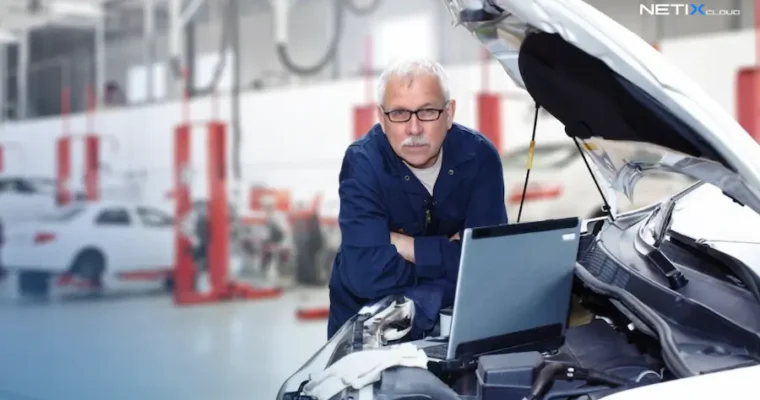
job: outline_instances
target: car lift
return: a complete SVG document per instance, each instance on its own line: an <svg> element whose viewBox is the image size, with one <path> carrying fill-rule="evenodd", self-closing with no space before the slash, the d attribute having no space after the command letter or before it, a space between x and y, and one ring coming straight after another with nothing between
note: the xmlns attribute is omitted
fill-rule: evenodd
<svg viewBox="0 0 760 400"><path fill-rule="evenodd" d="M71 179L72 171L71 155L72 151L72 143L74 139L80 139L84 141L84 155L85 199L88 201L98 201L100 197L99 183L101 140L106 139L111 143L113 151L118 151L118 143L116 137L100 135L89 133L79 135L65 134L57 139L57 189L59 204L61 206L69 204L73 199Z"/></svg>
<svg viewBox="0 0 760 400"><path fill-rule="evenodd" d="M174 153L174 166L175 232L175 243L174 300L176 305L187 305L237 299L258 299L279 296L283 291L278 288L260 289L230 280L228 275L229 257L229 209L226 166L227 150L226 123L216 120L205 123L206 135L208 186L209 199L207 214L210 240L207 260L211 286L209 293L199 293L195 288L195 267L191 252L192 245L182 230L182 223L192 211L191 189L190 185L191 135L193 124L189 123L180 124L175 128Z"/></svg>
<svg viewBox="0 0 760 400"><path fill-rule="evenodd" d="M303 302L309 305L304 306L299 306L296 310L295 316L298 321L311 321L324 320L329 318L329 306L318 305L314 306L310 304L312 301L312 297L307 294L303 296ZM292 214L290 219L294 226L297 226L296 220L306 220L315 217L315 216L320 217L320 207L322 200L321 196L317 195L313 200L311 206L307 209ZM319 229L322 229L322 218L320 218ZM314 262L318 262L320 261L315 259Z"/></svg>
<svg viewBox="0 0 760 400"><path fill-rule="evenodd" d="M69 204L74 198L72 190L72 164L71 160L72 150L72 143L74 139L80 139L84 141L84 162L85 196L86 201L96 201L100 199L99 182L101 139L107 139L110 143L114 152L118 151L119 143L117 137L106 135L97 135L94 129L95 95L91 88L87 91L88 105L86 134L71 134L69 119L70 92L66 87L62 92L62 136L57 139L56 150L56 158L57 194L59 207Z"/></svg>

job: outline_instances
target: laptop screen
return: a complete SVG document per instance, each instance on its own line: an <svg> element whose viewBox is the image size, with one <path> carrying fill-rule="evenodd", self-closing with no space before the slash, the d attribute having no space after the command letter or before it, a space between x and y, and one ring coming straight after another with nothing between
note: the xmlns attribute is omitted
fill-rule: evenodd
<svg viewBox="0 0 760 400"><path fill-rule="evenodd" d="M468 229L464 235L449 346L449 359L464 354L478 354L542 343L560 339L564 333L570 306L572 284L580 233L580 220L576 218L563 219Z"/></svg>

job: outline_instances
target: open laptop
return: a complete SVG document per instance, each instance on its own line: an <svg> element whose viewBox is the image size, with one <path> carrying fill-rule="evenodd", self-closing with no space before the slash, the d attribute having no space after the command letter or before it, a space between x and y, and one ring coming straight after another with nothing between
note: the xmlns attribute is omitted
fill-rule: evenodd
<svg viewBox="0 0 760 400"><path fill-rule="evenodd" d="M550 350L560 346L563 341L571 301L571 290L579 242L581 226L579 217L562 219L467 229L464 233L458 280L448 343L425 347L421 346L431 360L460 361L491 353L514 351Z"/></svg>

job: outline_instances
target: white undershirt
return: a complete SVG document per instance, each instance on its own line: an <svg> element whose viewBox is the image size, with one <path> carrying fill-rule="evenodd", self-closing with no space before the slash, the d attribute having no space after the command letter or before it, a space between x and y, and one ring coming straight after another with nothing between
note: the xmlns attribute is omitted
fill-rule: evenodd
<svg viewBox="0 0 760 400"><path fill-rule="evenodd" d="M409 165L410 164L405 163L419 180L427 190L432 197L434 187L436 182L441 168L442 162L442 148L435 163L435 164L430 167L426 168L416 168Z"/></svg>

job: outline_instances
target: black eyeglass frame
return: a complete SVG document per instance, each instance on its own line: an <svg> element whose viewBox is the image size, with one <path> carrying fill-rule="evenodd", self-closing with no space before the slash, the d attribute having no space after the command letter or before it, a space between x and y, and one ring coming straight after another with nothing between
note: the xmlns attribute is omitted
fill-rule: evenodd
<svg viewBox="0 0 760 400"><path fill-rule="evenodd" d="M444 111L446 111L449 107L450 103L449 99L444 103L443 108L424 108L416 110L397 109L388 111L386 111L381 105L380 108L382 112L390 122L397 123L405 123L411 120L412 116L414 116L420 121L424 122L428 122L437 121L440 117ZM395 120L390 117L390 114L395 112L408 112L408 118L400 120ZM437 114L434 118L428 119L421 119L418 113L423 112L431 112L433 111L437 112Z"/></svg>

